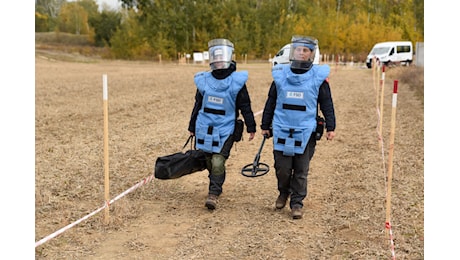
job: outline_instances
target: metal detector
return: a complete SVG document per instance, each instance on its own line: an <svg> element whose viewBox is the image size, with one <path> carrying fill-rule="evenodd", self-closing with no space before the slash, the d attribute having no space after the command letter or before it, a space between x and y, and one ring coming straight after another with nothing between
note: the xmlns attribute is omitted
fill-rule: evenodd
<svg viewBox="0 0 460 260"><path fill-rule="evenodd" d="M255 157L254 162L243 167L241 171L241 175L248 177L257 177L262 176L269 172L269 167L267 164L259 162L260 158L260 155L264 145L265 141L268 138L265 134L258 152Z"/></svg>

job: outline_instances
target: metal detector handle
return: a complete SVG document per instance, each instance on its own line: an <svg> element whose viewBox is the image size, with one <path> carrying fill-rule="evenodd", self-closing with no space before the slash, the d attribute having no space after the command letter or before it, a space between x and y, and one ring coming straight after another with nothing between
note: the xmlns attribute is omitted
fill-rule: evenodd
<svg viewBox="0 0 460 260"><path fill-rule="evenodd" d="M265 134L260 147L257 154L256 154L253 164L254 167L257 167L259 163L260 157L265 141L267 138L267 137Z"/></svg>

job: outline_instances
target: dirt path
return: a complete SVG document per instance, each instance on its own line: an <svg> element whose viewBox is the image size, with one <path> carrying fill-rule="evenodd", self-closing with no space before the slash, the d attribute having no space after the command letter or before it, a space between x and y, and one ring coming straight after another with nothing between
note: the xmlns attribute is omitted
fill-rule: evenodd
<svg viewBox="0 0 460 260"><path fill-rule="evenodd" d="M303 220L292 220L289 209L273 210L277 195L274 169L260 178L248 178L240 175L241 167L252 162L261 144L260 127L256 138L249 143L247 136L233 148L227 167L227 179L216 211L210 212L204 206L208 182L206 171L200 172L174 180L155 180L139 188L111 205L111 224L103 225L103 212L36 248L36 259L297 259L389 259L391 255L390 245L385 233L385 195L393 77L387 72L384 101L383 121L384 153L378 143L376 99L371 70L359 68L332 68L330 79L337 116L336 140L328 142L324 138L318 144L308 180L308 192ZM161 65L150 63L116 61L87 63L64 62L36 57L36 241L77 220L101 206L104 194L103 171L103 136L102 73L108 73L109 101L111 198L118 195L151 174L156 157L179 151L187 137L187 127L194 97L193 74L208 67L197 65ZM400 84L398 99L392 193L392 222L397 259L424 259L424 230L423 107L408 87ZM242 65L237 69L250 71L248 86L255 112L262 110L271 80L269 64ZM273 167L271 138L264 147L260 160ZM261 118L259 114L256 119L259 125Z"/></svg>

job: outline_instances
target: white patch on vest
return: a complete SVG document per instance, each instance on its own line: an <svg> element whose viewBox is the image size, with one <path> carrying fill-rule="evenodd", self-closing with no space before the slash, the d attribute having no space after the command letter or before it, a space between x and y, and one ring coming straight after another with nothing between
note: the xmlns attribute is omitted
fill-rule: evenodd
<svg viewBox="0 0 460 260"><path fill-rule="evenodd" d="M219 104L223 104L223 98L216 97L210 96L208 98L208 102L213 103Z"/></svg>
<svg viewBox="0 0 460 260"><path fill-rule="evenodd" d="M304 93L302 92L294 92L288 91L287 94L287 98L303 99L304 97Z"/></svg>

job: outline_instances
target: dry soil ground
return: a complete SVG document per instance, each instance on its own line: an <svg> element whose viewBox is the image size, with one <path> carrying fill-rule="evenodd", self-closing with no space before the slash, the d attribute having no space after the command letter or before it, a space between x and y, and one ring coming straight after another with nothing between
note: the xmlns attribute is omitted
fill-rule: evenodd
<svg viewBox="0 0 460 260"><path fill-rule="evenodd" d="M227 165L227 179L217 209L211 213L204 206L208 185L207 172L199 172L174 180L152 180L119 198L110 206L109 223L105 224L105 210L101 211L35 248L35 259L317 259L389 259L394 251L397 259L424 259L424 105L407 85L399 84L392 173L391 222L395 247L392 251L385 227L389 160L393 81L398 74L388 70L385 78L382 133L383 148L378 139L378 111L379 94L374 84L372 70L360 67L331 67L330 81L337 117L336 138L332 141L320 140L311 166L304 218L293 221L287 208L276 212L274 205L277 194L273 164L271 139L265 143L260 160L272 168L268 174L257 178L248 178L240 174L243 165L252 163L262 141L259 128L255 140L247 141L247 133L234 147ZM104 124L102 74L108 75L108 106L110 198L114 198L153 174L156 157L180 151L188 136L187 127L194 100L193 76L197 71L207 70L207 66L92 60L62 61L37 53L35 63L36 74L35 133L36 168L35 175L35 233L36 242L104 206ZM262 64L238 64L238 70L249 70L248 88L258 124L271 80L269 62Z"/></svg>

